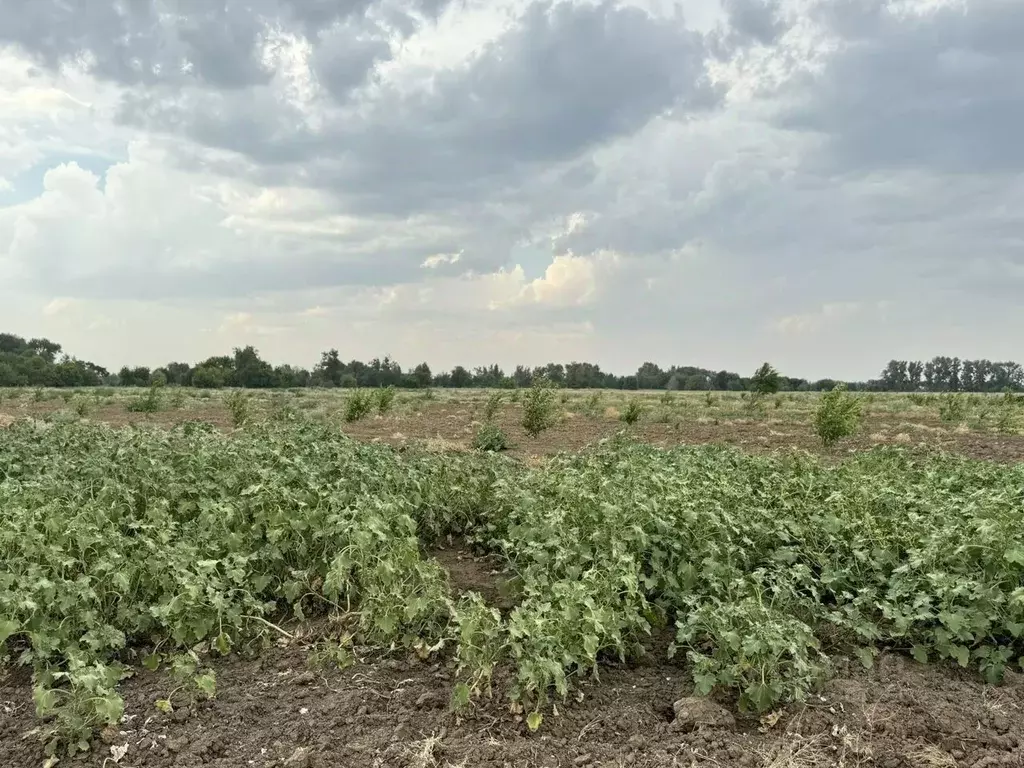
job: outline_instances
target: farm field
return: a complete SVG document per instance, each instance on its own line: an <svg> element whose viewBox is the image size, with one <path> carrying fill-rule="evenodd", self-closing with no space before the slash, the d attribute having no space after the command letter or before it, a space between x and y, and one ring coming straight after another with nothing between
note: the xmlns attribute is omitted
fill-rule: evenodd
<svg viewBox="0 0 1024 768"><path fill-rule="evenodd" d="M1019 404L1000 397L860 395L865 418L858 435L822 449L812 427L818 395L782 394L752 403L737 393L557 392L552 426L532 438L521 428L522 403L484 391L399 392L386 404L349 421L351 392L311 391L248 394L165 390L2 391L0 407L0 638L5 659L0 685L0 765L169 766L910 766L1015 766L1024 763L1024 442ZM504 455L470 450L483 423L499 424L511 443Z"/></svg>

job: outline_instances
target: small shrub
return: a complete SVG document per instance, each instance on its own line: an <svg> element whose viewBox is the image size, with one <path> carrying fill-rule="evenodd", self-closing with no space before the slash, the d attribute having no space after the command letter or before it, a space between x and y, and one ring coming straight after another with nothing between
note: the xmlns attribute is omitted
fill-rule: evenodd
<svg viewBox="0 0 1024 768"><path fill-rule="evenodd" d="M1004 405L998 409L998 414L996 422L996 427L999 432L1003 434L1015 434L1017 430L1016 425L1017 420L1015 410L1010 406Z"/></svg>
<svg viewBox="0 0 1024 768"><path fill-rule="evenodd" d="M912 393L908 395L908 399L916 406L923 406L927 405L928 401L927 395L920 393Z"/></svg>
<svg viewBox="0 0 1024 768"><path fill-rule="evenodd" d="M427 388L420 394L420 399L424 401L432 401L436 400L436 394L433 388Z"/></svg>
<svg viewBox="0 0 1024 768"><path fill-rule="evenodd" d="M510 394L509 399L511 403L518 403L520 399L520 389L513 389Z"/></svg>
<svg viewBox="0 0 1024 768"><path fill-rule="evenodd" d="M240 390L234 390L226 399L226 404L231 415L233 424L236 428L240 428L248 421L249 415L249 398L247 394Z"/></svg>
<svg viewBox="0 0 1024 768"><path fill-rule="evenodd" d="M87 400L83 398L75 401L74 408L79 417L83 418L88 415L90 405Z"/></svg>
<svg viewBox="0 0 1024 768"><path fill-rule="evenodd" d="M629 425L635 424L640 418L643 412L643 406L638 399L631 399L626 405L622 412L620 417L622 421Z"/></svg>
<svg viewBox="0 0 1024 768"><path fill-rule="evenodd" d="M391 411L396 395L396 391L393 385L378 389L375 393L376 407L379 414L384 415Z"/></svg>
<svg viewBox="0 0 1024 768"><path fill-rule="evenodd" d="M158 412L161 407L160 389L154 386L149 388L147 394L128 401L125 406L126 411L136 413L145 413L149 414Z"/></svg>
<svg viewBox="0 0 1024 768"><path fill-rule="evenodd" d="M942 399L939 406L939 418L944 422L961 422L965 420L967 412L967 404L966 400L962 394L947 393Z"/></svg>
<svg viewBox="0 0 1024 768"><path fill-rule="evenodd" d="M781 409L784 404L784 398L781 396L776 396L774 399L774 405L775 409Z"/></svg>
<svg viewBox="0 0 1024 768"><path fill-rule="evenodd" d="M373 406L372 397L370 393L357 389L353 393L347 400L344 415L345 422L354 422L360 420L370 413Z"/></svg>
<svg viewBox="0 0 1024 768"><path fill-rule="evenodd" d="M861 413L859 401L847 392L845 385L839 384L823 396L814 417L815 431L825 447L831 447L842 438L850 436L855 433L860 423Z"/></svg>
<svg viewBox="0 0 1024 768"><path fill-rule="evenodd" d="M706 406L710 408L715 406L716 400L715 396L713 395L711 391L707 391L704 398Z"/></svg>
<svg viewBox="0 0 1024 768"><path fill-rule="evenodd" d="M499 452L507 450L508 446L507 438L504 432L496 425L489 422L481 426L477 431L474 440L474 447L478 450L489 452Z"/></svg>
<svg viewBox="0 0 1024 768"><path fill-rule="evenodd" d="M175 409L180 409L184 407L185 398L185 394L180 388L176 388L170 399L170 406Z"/></svg>
<svg viewBox="0 0 1024 768"><path fill-rule="evenodd" d="M503 392L498 391L490 394L484 408L484 417L485 421L489 422L493 421L500 407L503 397Z"/></svg>
<svg viewBox="0 0 1024 768"><path fill-rule="evenodd" d="M529 436L534 437L550 427L554 420L554 393L549 383L543 379L537 379L526 392L523 398L523 414L522 425L525 431Z"/></svg>

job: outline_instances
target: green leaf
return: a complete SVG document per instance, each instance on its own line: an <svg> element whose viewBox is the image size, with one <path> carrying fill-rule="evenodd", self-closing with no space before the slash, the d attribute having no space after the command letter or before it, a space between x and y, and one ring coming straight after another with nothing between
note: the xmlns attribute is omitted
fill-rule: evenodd
<svg viewBox="0 0 1024 768"><path fill-rule="evenodd" d="M968 666L970 657L969 649L967 647L960 645L951 645L949 651L950 655L955 658L959 665L965 668Z"/></svg>
<svg viewBox="0 0 1024 768"><path fill-rule="evenodd" d="M775 693L769 685L762 683L756 683L747 687L745 691L745 696L747 700L757 712L762 712L766 711L772 707L776 700Z"/></svg>
<svg viewBox="0 0 1024 768"><path fill-rule="evenodd" d="M20 628L19 624L17 622L7 619L0 619L0 646L10 637L18 632Z"/></svg>
<svg viewBox="0 0 1024 768"><path fill-rule="evenodd" d="M142 663L145 668L150 671L156 671L160 664L161 659L160 654L154 653L148 655L143 658Z"/></svg>
<svg viewBox="0 0 1024 768"><path fill-rule="evenodd" d="M173 709L171 702L167 699L160 699L155 701L156 708L165 713L171 713Z"/></svg>
<svg viewBox="0 0 1024 768"><path fill-rule="evenodd" d="M873 649L865 647L858 647L855 652L865 669L871 669L873 665L875 655Z"/></svg>
<svg viewBox="0 0 1024 768"><path fill-rule="evenodd" d="M914 659L920 663L925 664L929 662L929 654L927 648L922 646L914 645L911 650L911 654Z"/></svg>
<svg viewBox="0 0 1024 768"><path fill-rule="evenodd" d="M452 709L457 710L463 709L469 704L471 693L469 686L465 683L460 683L456 685L452 695Z"/></svg>
<svg viewBox="0 0 1024 768"><path fill-rule="evenodd" d="M539 711L534 711L527 716L527 723L528 727L531 732L535 732L539 728L543 721L543 716Z"/></svg>

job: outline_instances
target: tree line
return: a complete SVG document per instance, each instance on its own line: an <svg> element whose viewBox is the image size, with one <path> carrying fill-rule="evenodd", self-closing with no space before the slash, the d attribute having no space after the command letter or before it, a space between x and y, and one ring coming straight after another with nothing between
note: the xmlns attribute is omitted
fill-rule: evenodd
<svg viewBox="0 0 1024 768"><path fill-rule="evenodd" d="M687 366L662 367L647 361L633 374L619 375L604 371L597 364L583 362L555 363L533 367L519 365L509 372L497 365L469 368L462 366L434 373L426 362L405 369L389 356L368 361L344 361L336 349L325 350L312 368L270 364L251 346L234 349L231 355L215 356L195 364L172 362L157 368L124 366L117 373L67 355L59 344L44 338L27 340L14 334L0 333L0 387L38 386L55 387L124 386L145 387L153 385L188 386L202 388L236 387L258 389L320 387L468 388L525 388L541 377L557 386L576 389L673 390L745 391L757 388L758 379L729 371ZM840 382L852 390L935 391L1000 391L1006 388L1024 389L1021 365L938 357L926 364L891 361L878 379L866 382L844 382L832 379L809 380L774 374L773 388L782 391L827 391Z"/></svg>
<svg viewBox="0 0 1024 768"><path fill-rule="evenodd" d="M962 360L957 357L938 356L927 362L917 361L891 360L883 370L877 383L877 388L888 391L909 392L927 391L934 392L998 392L1024 389L1024 368L1016 362L994 362L987 360Z"/></svg>

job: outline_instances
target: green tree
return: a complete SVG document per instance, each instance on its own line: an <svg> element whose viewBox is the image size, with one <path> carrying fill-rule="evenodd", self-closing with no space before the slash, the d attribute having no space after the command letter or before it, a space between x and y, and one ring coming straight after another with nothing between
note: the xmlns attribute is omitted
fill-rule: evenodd
<svg viewBox="0 0 1024 768"><path fill-rule="evenodd" d="M755 393L759 395L770 395L778 392L781 384L780 376L777 370L769 363L765 361L755 372L750 381L750 389Z"/></svg>

